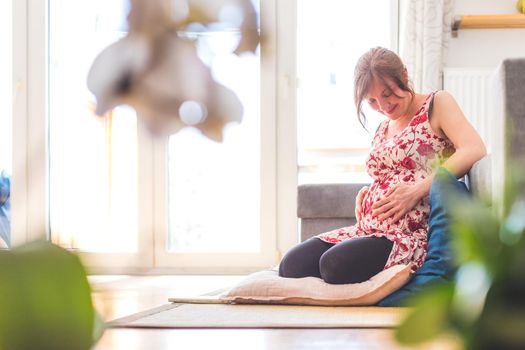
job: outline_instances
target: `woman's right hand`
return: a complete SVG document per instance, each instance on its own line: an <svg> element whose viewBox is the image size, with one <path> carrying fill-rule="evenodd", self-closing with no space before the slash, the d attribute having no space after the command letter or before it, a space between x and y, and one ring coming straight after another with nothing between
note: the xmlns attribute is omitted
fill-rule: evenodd
<svg viewBox="0 0 525 350"><path fill-rule="evenodd" d="M355 215L357 222L360 222L362 218L362 204L363 200L369 189L369 186L363 186L365 187L361 188L357 195L356 200L355 211Z"/></svg>

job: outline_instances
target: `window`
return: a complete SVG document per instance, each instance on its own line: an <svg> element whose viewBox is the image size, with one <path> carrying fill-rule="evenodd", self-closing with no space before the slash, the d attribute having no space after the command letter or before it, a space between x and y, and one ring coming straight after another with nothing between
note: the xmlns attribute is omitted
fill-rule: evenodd
<svg viewBox="0 0 525 350"><path fill-rule="evenodd" d="M49 0L49 23L49 205L51 239L62 246L79 252L85 263L97 270L109 266L115 270L129 266L142 269L163 268L171 269L240 268L276 264L275 224L270 220L261 220L262 212L274 211L272 177L261 178L262 160L272 156L270 147L262 147L262 139L275 132L266 126L273 123L274 114L261 119L261 60L260 53L237 56L232 53L240 38L240 32L226 28L200 32L180 32L185 39L195 41L200 58L210 67L217 81L235 91L243 103L244 113L241 124L227 126L223 143L210 141L193 128L187 128L170 137L156 139L146 131L132 109L120 106L103 118L94 115L94 98L85 87L87 72L95 56L103 49L126 34L127 2L121 0L88 2L81 0Z"/></svg>
<svg viewBox="0 0 525 350"><path fill-rule="evenodd" d="M340 182L370 182L364 166L374 132L382 119L378 114L369 109L364 109L369 122L367 127L368 131L364 130L357 119L353 98L353 74L358 58L371 47L382 46L396 50L397 34L397 1L349 1L331 0L325 1L307 0L297 2L298 23L297 36L297 72L299 82L297 92L297 118L299 183Z"/></svg>

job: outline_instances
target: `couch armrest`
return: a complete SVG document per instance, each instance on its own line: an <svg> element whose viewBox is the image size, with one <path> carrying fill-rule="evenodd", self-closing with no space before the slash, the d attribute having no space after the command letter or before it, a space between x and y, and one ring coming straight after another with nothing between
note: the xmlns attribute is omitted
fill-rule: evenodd
<svg viewBox="0 0 525 350"><path fill-rule="evenodd" d="M468 172L467 180L467 185L470 192L476 195L488 196L488 198L492 198L492 185L491 172L492 160L490 155L488 155L476 162Z"/></svg>

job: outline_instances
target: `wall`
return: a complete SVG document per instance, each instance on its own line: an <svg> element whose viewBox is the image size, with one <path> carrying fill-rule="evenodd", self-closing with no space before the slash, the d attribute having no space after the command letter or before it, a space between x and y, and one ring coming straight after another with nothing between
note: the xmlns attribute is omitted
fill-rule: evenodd
<svg viewBox="0 0 525 350"><path fill-rule="evenodd" d="M458 32L458 37L450 39L449 48L446 59L446 67L492 67L496 68L504 58L519 57L525 57L525 29L460 29ZM460 15L489 14L513 14L517 13L515 5L517 0L455 0L453 12L453 16Z"/></svg>

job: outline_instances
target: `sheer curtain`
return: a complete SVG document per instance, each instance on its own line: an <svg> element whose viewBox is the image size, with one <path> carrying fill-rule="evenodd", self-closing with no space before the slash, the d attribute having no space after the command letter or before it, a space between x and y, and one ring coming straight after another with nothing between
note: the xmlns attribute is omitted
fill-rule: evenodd
<svg viewBox="0 0 525 350"><path fill-rule="evenodd" d="M442 75L445 58L451 31L453 0L408 0L406 7L405 20L405 28L402 45L403 46L402 57L406 65L415 90L418 92L428 93L442 88Z"/></svg>

